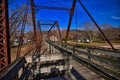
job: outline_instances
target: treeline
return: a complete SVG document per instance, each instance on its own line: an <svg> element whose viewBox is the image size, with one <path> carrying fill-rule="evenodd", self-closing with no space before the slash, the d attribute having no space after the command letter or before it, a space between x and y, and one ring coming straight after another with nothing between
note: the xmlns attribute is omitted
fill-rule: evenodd
<svg viewBox="0 0 120 80"><path fill-rule="evenodd" d="M94 25L94 28L89 28L91 27L86 26L84 30L76 29L78 30L71 30L69 36L68 40L74 40L85 39L89 39L91 41L105 41L105 39L98 29L97 28L96 29ZM101 28L103 32L110 41L115 41L113 42L118 41L120 42L120 26L116 27L113 26L109 24L103 24L102 23ZM62 40L64 40L66 35L66 30L64 29L61 31L62 35Z"/></svg>
<svg viewBox="0 0 120 80"><path fill-rule="evenodd" d="M74 41L82 39L88 39L92 42L93 41L99 42L103 41L107 41L105 39L100 32L95 26L91 26L93 27L85 27L82 31L81 29L71 30L70 31L69 35L68 40L74 40ZM103 32L110 41L116 42L120 42L120 26L116 27L113 26L109 24L103 24L100 26ZM45 35L47 36L45 37L56 36L59 40L60 38L59 33L57 29L55 30L51 30L48 34L48 31L44 31L42 32L44 36ZM61 32L62 39L64 42L66 34L67 30L66 29L62 29ZM34 38L33 37L33 31L30 31L26 33L27 37L30 39Z"/></svg>

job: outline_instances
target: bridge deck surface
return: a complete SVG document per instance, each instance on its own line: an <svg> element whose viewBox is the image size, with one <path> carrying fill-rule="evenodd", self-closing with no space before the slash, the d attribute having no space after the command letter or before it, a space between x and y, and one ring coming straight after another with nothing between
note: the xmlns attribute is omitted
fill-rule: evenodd
<svg viewBox="0 0 120 80"><path fill-rule="evenodd" d="M104 79L89 69L78 62L74 60L71 61L73 62L71 62L74 69L83 77L84 77L85 80L104 80Z"/></svg>

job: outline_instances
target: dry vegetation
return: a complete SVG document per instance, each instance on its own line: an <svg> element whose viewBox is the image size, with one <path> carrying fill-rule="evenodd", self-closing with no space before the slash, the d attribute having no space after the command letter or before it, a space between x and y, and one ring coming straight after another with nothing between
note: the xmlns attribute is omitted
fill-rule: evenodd
<svg viewBox="0 0 120 80"><path fill-rule="evenodd" d="M73 44L82 45L95 46L100 47L111 48L109 44L106 42L100 43L96 42L88 43L84 43L72 41L68 41L69 44L71 44L75 45ZM112 44L116 49L120 49L120 43L114 43L116 42L112 43Z"/></svg>
<svg viewBox="0 0 120 80"><path fill-rule="evenodd" d="M33 44L29 44L27 45L24 46L24 44L21 49L21 53L20 56L26 55L24 54L33 47L35 46ZM11 48L11 61L13 62L15 60L17 52L17 48L19 47L13 47L15 48Z"/></svg>

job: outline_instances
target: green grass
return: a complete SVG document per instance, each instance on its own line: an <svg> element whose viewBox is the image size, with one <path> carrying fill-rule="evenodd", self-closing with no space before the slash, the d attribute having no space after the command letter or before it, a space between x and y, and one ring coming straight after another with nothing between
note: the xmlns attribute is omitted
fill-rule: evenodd
<svg viewBox="0 0 120 80"><path fill-rule="evenodd" d="M95 46L99 46L97 47L102 46L108 46L109 45L106 41L96 42L87 43L79 42L72 41L68 41L68 43L74 45L79 44L77 45L82 45ZM113 45L120 45L120 43L118 42L112 42Z"/></svg>

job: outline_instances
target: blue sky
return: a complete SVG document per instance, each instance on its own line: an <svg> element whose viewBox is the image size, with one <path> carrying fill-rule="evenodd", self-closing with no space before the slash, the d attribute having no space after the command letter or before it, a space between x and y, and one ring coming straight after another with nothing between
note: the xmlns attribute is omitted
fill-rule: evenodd
<svg viewBox="0 0 120 80"><path fill-rule="evenodd" d="M120 24L120 0L81 0L82 2L91 14L95 20L99 25L104 24L110 24L116 27L118 27ZM62 29L64 28L66 29L68 24L69 16L69 12L67 11L50 10L47 10L41 9L40 11L39 9L39 13L38 11L36 15L36 20L58 20L59 24ZM83 9L79 4L78 2L77 2L73 17L72 23L71 25L71 29L75 29L77 24L77 27L81 28L85 25L83 25L85 21L91 21L90 19ZM71 8L72 2L72 0L34 0L35 4L36 5L47 6L51 6L64 7ZM25 0L18 0L20 1L15 3L17 4L20 4L25 2ZM45 27L41 27L44 29L48 29L48 28L44 26ZM13 4L12 6L14 6Z"/></svg>

